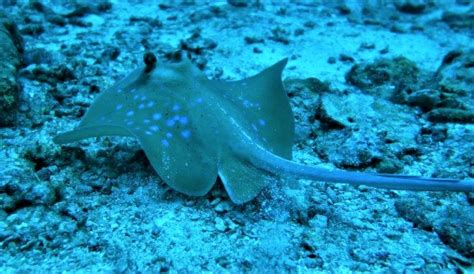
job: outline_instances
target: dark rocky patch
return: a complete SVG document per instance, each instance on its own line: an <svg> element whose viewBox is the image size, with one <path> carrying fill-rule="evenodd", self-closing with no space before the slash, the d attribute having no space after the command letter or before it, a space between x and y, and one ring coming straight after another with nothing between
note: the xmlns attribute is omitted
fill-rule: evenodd
<svg viewBox="0 0 474 274"><path fill-rule="evenodd" d="M19 96L20 88L17 79L17 72L22 63L23 44L22 39L15 24L12 22L0 17L0 108L2 112L0 116L0 127L13 125L16 120L16 114L19 103Z"/></svg>

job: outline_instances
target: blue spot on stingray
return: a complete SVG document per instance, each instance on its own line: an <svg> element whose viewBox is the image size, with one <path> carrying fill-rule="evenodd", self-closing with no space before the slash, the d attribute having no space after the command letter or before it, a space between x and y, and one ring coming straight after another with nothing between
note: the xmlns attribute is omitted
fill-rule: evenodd
<svg viewBox="0 0 474 274"><path fill-rule="evenodd" d="M142 103L138 106L138 110L139 108L140 110L144 108L146 106Z"/></svg>
<svg viewBox="0 0 474 274"><path fill-rule="evenodd" d="M178 118L180 119L178 120L180 124L184 125L188 124L188 118L186 116L182 116Z"/></svg>
<svg viewBox="0 0 474 274"><path fill-rule="evenodd" d="M130 126L134 124L134 122L132 121L127 121L126 124L128 126Z"/></svg>
<svg viewBox="0 0 474 274"><path fill-rule="evenodd" d="M181 131L181 136L186 139L188 139L191 135L191 131L189 130L185 130Z"/></svg>
<svg viewBox="0 0 474 274"><path fill-rule="evenodd" d="M196 102L199 104L201 104L203 101L204 100L200 97L196 99Z"/></svg>
<svg viewBox="0 0 474 274"><path fill-rule="evenodd" d="M245 101L244 99L243 104L245 108L249 108L253 105L252 104L250 101L246 100Z"/></svg>
<svg viewBox="0 0 474 274"><path fill-rule="evenodd" d="M161 140L161 144L166 147L170 146L169 145L169 143L166 139L162 139L164 140Z"/></svg>
<svg viewBox="0 0 474 274"><path fill-rule="evenodd" d="M258 121L260 126L265 126L266 125L266 121L262 119L259 119Z"/></svg>
<svg viewBox="0 0 474 274"><path fill-rule="evenodd" d="M172 110L176 112L176 111L180 110L180 106L177 104L175 104L172 109Z"/></svg>
<svg viewBox="0 0 474 274"><path fill-rule="evenodd" d="M175 125L175 119L169 119L166 121L166 125L169 127L171 127Z"/></svg>
<svg viewBox="0 0 474 274"><path fill-rule="evenodd" d="M147 124L149 124L151 121L148 119L144 119L144 123Z"/></svg>
<svg viewBox="0 0 474 274"><path fill-rule="evenodd" d="M123 108L123 105L121 104L119 104L116 106L116 110L119 110Z"/></svg>
<svg viewBox="0 0 474 274"><path fill-rule="evenodd" d="M153 101L149 101L151 102L148 102L146 106L149 108L153 107L155 104L155 102Z"/></svg>
<svg viewBox="0 0 474 274"><path fill-rule="evenodd" d="M155 120L160 120L162 117L163 116L159 113L154 113L152 117L154 121Z"/></svg>
<svg viewBox="0 0 474 274"><path fill-rule="evenodd" d="M144 94L142 97L141 95L141 100L144 101L146 100L146 96Z"/></svg>
<svg viewBox="0 0 474 274"><path fill-rule="evenodd" d="M172 138L173 136L174 135L170 132L167 132L166 135L167 138Z"/></svg>
<svg viewBox="0 0 474 274"><path fill-rule="evenodd" d="M130 93L135 93L136 91L136 89L134 88L130 90Z"/></svg>
<svg viewBox="0 0 474 274"><path fill-rule="evenodd" d="M145 131L145 134L148 135L153 135L153 133L149 131Z"/></svg>
<svg viewBox="0 0 474 274"><path fill-rule="evenodd" d="M149 131L150 130L154 132L157 132L159 129L159 127L155 125L153 125L149 127Z"/></svg>
<svg viewBox="0 0 474 274"><path fill-rule="evenodd" d="M125 114L129 117L134 115L134 111L132 110L129 111Z"/></svg>
<svg viewBox="0 0 474 274"><path fill-rule="evenodd" d="M139 98L139 95L134 95L133 99L136 100Z"/></svg>

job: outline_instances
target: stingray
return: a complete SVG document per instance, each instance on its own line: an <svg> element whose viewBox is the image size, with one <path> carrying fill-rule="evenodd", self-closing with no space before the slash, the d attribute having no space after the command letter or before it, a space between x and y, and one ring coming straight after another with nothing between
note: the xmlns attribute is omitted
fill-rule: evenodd
<svg viewBox="0 0 474 274"><path fill-rule="evenodd" d="M176 62L167 61L159 62L153 53L145 53L143 64L103 93L99 94L78 125L74 130L60 134L53 139L56 144L63 144L91 137L110 136L127 136L137 138L153 168L170 187L187 195L202 196L209 192L219 176L231 200L238 204L252 200L272 179L287 176L334 183L344 183L389 189L428 191L450 191L473 192L474 180L442 179L390 174L364 173L307 166L291 161L294 132L294 117L281 78L282 71L287 63L287 59L282 60L252 77L237 81L210 80L185 57Z"/></svg>

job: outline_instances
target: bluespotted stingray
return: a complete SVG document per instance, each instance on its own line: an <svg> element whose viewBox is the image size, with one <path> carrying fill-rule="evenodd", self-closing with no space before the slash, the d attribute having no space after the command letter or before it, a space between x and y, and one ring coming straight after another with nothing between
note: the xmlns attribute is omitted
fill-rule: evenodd
<svg viewBox="0 0 474 274"><path fill-rule="evenodd" d="M152 166L160 176L171 188L188 195L199 196L206 194L220 177L231 200L238 204L252 200L268 183L269 179L284 175L320 181L368 186L389 189L431 191L456 191L473 192L474 180L442 179L400 175L354 172L308 166L291 161L294 132L294 121L292 111L280 77L288 59L282 60L254 76L238 81L227 82L207 79L204 74L186 59L175 62L159 62L151 52L144 55L144 64L96 98L76 129L56 136L53 140L59 145L91 137L108 136L129 136L137 138Z"/></svg>

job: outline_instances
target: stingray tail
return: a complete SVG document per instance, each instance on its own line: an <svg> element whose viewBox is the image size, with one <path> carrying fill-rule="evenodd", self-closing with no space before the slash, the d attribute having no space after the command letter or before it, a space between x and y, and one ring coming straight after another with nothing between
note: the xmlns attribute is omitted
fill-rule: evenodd
<svg viewBox="0 0 474 274"><path fill-rule="evenodd" d="M442 178L429 178L417 176L395 175L390 174L368 173L364 173L345 171L336 169L332 170L304 165L293 162L280 157L260 147L256 147L252 154L251 162L256 166L275 174L292 175L299 178L336 183L347 183L353 185L364 185L378 188L402 190L423 191L443 191L466 192L474 192L474 180L440 179Z"/></svg>

